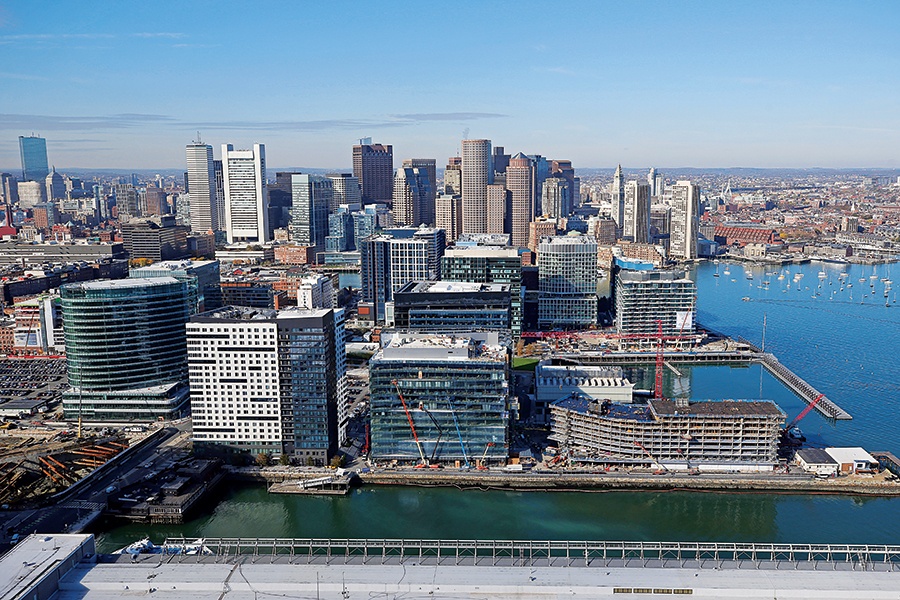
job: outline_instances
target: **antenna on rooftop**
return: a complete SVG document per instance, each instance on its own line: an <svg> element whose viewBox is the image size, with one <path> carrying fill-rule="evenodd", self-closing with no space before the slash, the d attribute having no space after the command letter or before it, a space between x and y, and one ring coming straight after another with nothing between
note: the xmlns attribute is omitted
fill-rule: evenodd
<svg viewBox="0 0 900 600"><path fill-rule="evenodd" d="M463 130L462 135L462 137L464 140L468 139L469 133L470 133L470 129L467 127Z"/></svg>

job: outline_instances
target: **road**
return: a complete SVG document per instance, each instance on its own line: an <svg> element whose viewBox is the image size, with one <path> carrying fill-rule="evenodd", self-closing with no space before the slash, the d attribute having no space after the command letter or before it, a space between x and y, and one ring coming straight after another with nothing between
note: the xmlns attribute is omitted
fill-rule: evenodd
<svg viewBox="0 0 900 600"><path fill-rule="evenodd" d="M0 512L0 552L4 549L13 534L48 533L64 533L76 529L75 525L105 508L108 495L106 491L111 485L120 488L136 482L150 470L169 460L169 456L185 446L190 437L190 421L166 426L157 438L136 450L108 471L96 476L83 487L57 504L36 510Z"/></svg>

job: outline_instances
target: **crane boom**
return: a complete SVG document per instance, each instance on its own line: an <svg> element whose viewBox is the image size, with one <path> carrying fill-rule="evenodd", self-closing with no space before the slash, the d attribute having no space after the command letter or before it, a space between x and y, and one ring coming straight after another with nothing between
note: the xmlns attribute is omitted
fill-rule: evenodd
<svg viewBox="0 0 900 600"><path fill-rule="evenodd" d="M658 333L656 359L655 384L654 397L657 401L662 399L664 357L663 352L663 336L662 321L657 319Z"/></svg>
<svg viewBox="0 0 900 600"><path fill-rule="evenodd" d="M465 463L467 469L471 468L467 455L455 410L451 402L448 397L448 404L450 408L453 418L460 445Z"/></svg>
<svg viewBox="0 0 900 600"><path fill-rule="evenodd" d="M814 409L821 399L825 397L824 393L820 393L819 395L790 422L790 424L785 427L785 431L788 431L794 427L805 417Z"/></svg>
<svg viewBox="0 0 900 600"><path fill-rule="evenodd" d="M433 449L431 457L432 464L435 461L436 453L443 436L443 429L430 411L425 407L424 403L420 403L420 409L423 410L430 419L435 426L438 432L438 437Z"/></svg>
<svg viewBox="0 0 900 600"><path fill-rule="evenodd" d="M392 383L394 384L399 398L409 423L413 437L423 465L427 465L428 462L417 434L412 417L404 398L400 390L398 381L394 380Z"/></svg>

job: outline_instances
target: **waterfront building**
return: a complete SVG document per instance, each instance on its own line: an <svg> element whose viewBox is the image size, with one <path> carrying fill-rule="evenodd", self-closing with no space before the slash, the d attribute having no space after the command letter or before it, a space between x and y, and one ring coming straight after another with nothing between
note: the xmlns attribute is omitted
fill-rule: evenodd
<svg viewBox="0 0 900 600"><path fill-rule="evenodd" d="M460 195L446 193L437 197L435 201L435 227L445 231L448 243L456 241L462 232L463 228L463 218L462 199Z"/></svg>
<svg viewBox="0 0 900 600"><path fill-rule="evenodd" d="M455 246L444 251L441 273L443 281L466 282L484 284L508 284L510 293L510 329L513 336L517 337L521 334L523 305L522 268L521 259L516 248L500 246Z"/></svg>
<svg viewBox="0 0 900 600"><path fill-rule="evenodd" d="M19 136L20 155L23 175L22 182L31 181L35 181L43 184L45 179L50 172L47 154L46 139L34 135L29 136Z"/></svg>
<svg viewBox="0 0 900 600"><path fill-rule="evenodd" d="M128 420L154 421L158 418L173 419L185 415L188 407L188 397L185 328L190 309L187 283L171 277L155 277L74 283L61 286L60 290L69 388L63 395L63 411L66 419L83 418L91 423Z"/></svg>
<svg viewBox="0 0 900 600"><path fill-rule="evenodd" d="M347 414L345 396L346 363L343 328L343 311L293 309L279 312L230 306L193 317L187 326L194 443L199 446L227 447L243 451L290 455L303 464L323 466L337 453L339 443L346 438Z"/></svg>
<svg viewBox="0 0 900 600"><path fill-rule="evenodd" d="M625 184L624 195L624 216L623 237L635 243L648 243L649 239L650 215L650 201L649 187L646 183L638 181L630 181Z"/></svg>
<svg viewBox="0 0 900 600"><path fill-rule="evenodd" d="M487 186L493 183L493 167L491 163L491 141L485 139L469 140L462 140L462 159L461 163L463 214L463 231L467 233L483 233L487 232L488 217Z"/></svg>
<svg viewBox="0 0 900 600"><path fill-rule="evenodd" d="M614 366L555 365L550 360L542 360L535 368L534 401L530 411L532 421L541 424L549 424L551 412L550 408L553 403L561 398L574 394L578 394L622 404L629 404L633 402L633 393L634 385L625 376L622 368Z"/></svg>
<svg viewBox="0 0 900 600"><path fill-rule="evenodd" d="M145 219L134 219L120 225L125 250L131 260L138 259L149 259L155 261L173 260L188 257L190 253L188 247L187 238L189 227L176 224L176 219L173 214Z"/></svg>
<svg viewBox="0 0 900 600"><path fill-rule="evenodd" d="M462 157L450 157L444 173L444 193L461 197L462 193Z"/></svg>
<svg viewBox="0 0 900 600"><path fill-rule="evenodd" d="M376 205L367 205L360 211L352 213L353 223L353 247L358 250L363 239L374 234L376 229L378 216Z"/></svg>
<svg viewBox="0 0 900 600"><path fill-rule="evenodd" d="M191 315L219 308L223 305L220 283L220 263L215 260L174 260L156 262L150 265L143 267L134 268L129 271L129 277L145 279L159 277L172 277L187 284L188 292L189 311Z"/></svg>
<svg viewBox="0 0 900 600"><path fill-rule="evenodd" d="M508 331L512 328L511 292L509 284L497 284L441 281L412 281L400 288L394 295L394 328L423 332L435 332Z"/></svg>
<svg viewBox="0 0 900 600"><path fill-rule="evenodd" d="M526 247L528 242L529 226L534 216L535 195L534 190L534 169L531 161L527 156L520 152L510 159L509 164L506 169L506 185L510 192L511 215L510 220L512 239L512 244L517 247Z"/></svg>
<svg viewBox="0 0 900 600"><path fill-rule="evenodd" d="M616 329L618 333L657 335L659 321L662 325L663 334L667 336L682 335L692 335L696 332L695 309L697 289L695 284L684 271L667 271L651 270L635 271L622 269L615 274L614 304Z"/></svg>
<svg viewBox="0 0 900 600"><path fill-rule="evenodd" d="M311 248L314 254L325 251L329 225L328 219L329 207L333 200L333 181L329 178L315 175L301 174L292 174L291 179L291 199L292 205L290 211L291 218L290 231L291 240L297 244Z"/></svg>
<svg viewBox="0 0 900 600"><path fill-rule="evenodd" d="M373 144L370 138L360 139L360 144L354 145L352 158L353 166L353 176L358 179L361 190L361 203L371 203L390 204L392 200L393 168L393 154L391 145Z"/></svg>
<svg viewBox="0 0 900 600"><path fill-rule="evenodd" d="M735 465L746 465L756 470L770 471L777 462L778 442L785 415L772 401L722 401L692 402L685 399L652 399L645 405L616 403L575 393L551 403L551 440L568 449L576 458L593 458L609 464L644 465L659 466L684 470L695 468L714 470L726 469Z"/></svg>
<svg viewBox="0 0 900 600"><path fill-rule="evenodd" d="M593 237L582 235L570 235L544 238L539 242L539 304L538 325L542 328L565 327L588 327L597 323L598 310L597 285L598 280L597 257L597 242Z"/></svg>
<svg viewBox="0 0 900 600"><path fill-rule="evenodd" d="M330 214L328 216L328 234L325 241L326 247L326 252L342 252L350 250L355 250L353 222L353 217L348 210L346 205L341 205Z"/></svg>
<svg viewBox="0 0 900 600"><path fill-rule="evenodd" d="M378 461L420 462L423 453L428 462L454 463L475 465L484 455L491 464L503 461L507 457L508 397L508 350L499 344L497 333L485 332L457 336L399 333L391 335L380 350L369 362L371 405L371 458ZM418 438L416 442L412 426Z"/></svg>
<svg viewBox="0 0 900 600"><path fill-rule="evenodd" d="M671 214L671 226L669 242L669 257L679 260L695 260L698 255L700 196L700 188L686 180L679 180L669 189L672 195Z"/></svg>
<svg viewBox="0 0 900 600"><path fill-rule="evenodd" d="M252 149L242 150L235 150L233 144L223 144L222 151L225 224L228 243L243 242L265 243L271 240L268 219L268 195L266 185L266 169L265 146L261 144L254 144Z"/></svg>
<svg viewBox="0 0 900 600"><path fill-rule="evenodd" d="M219 230L217 179L214 162L212 145L202 143L198 140L186 145L187 175L186 183L191 199L191 231L202 233Z"/></svg>
<svg viewBox="0 0 900 600"><path fill-rule="evenodd" d="M310 274L299 279L296 286L297 307L308 309L330 308L334 308L334 289L331 277L317 274Z"/></svg>
<svg viewBox="0 0 900 600"><path fill-rule="evenodd" d="M359 179L350 173L341 173L339 174L328 174L327 177L332 181L333 195L332 202L328 209L331 214L341 205L346 205L350 211L359 210L362 205L362 198Z"/></svg>
<svg viewBox="0 0 900 600"><path fill-rule="evenodd" d="M435 159L415 158L402 160L401 168L411 168L420 170L419 177L427 177L427 191L424 199L421 204L419 220L421 224L425 224L429 226L435 226L435 202L437 195L436 162Z"/></svg>

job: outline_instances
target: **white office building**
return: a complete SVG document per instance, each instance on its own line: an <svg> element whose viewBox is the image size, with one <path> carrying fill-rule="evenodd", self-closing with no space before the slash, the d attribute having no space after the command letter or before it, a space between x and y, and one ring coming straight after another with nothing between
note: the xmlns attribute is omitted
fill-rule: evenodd
<svg viewBox="0 0 900 600"><path fill-rule="evenodd" d="M681 260L692 260L697 258L698 254L700 188L689 181L679 181L670 188L671 197L671 215L669 251L670 257Z"/></svg>
<svg viewBox="0 0 900 600"><path fill-rule="evenodd" d="M228 243L243 242L264 243L270 241L268 221L268 197L266 181L265 145L255 143L252 150L235 150L232 144L224 144L222 148L222 156L225 200L225 225Z"/></svg>
<svg viewBox="0 0 900 600"><path fill-rule="evenodd" d="M542 238L539 244L539 304L538 325L543 328L558 327L588 327L597 323L597 288L598 276L596 239L585 234Z"/></svg>
<svg viewBox="0 0 900 600"><path fill-rule="evenodd" d="M191 209L190 222L192 231L202 233L219 229L216 187L212 146L196 141L186 146L187 173L187 185L191 200L190 205Z"/></svg>
<svg viewBox="0 0 900 600"><path fill-rule="evenodd" d="M624 218L623 237L635 243L645 244L649 242L650 216L650 186L640 181L630 181L625 184L624 193Z"/></svg>

